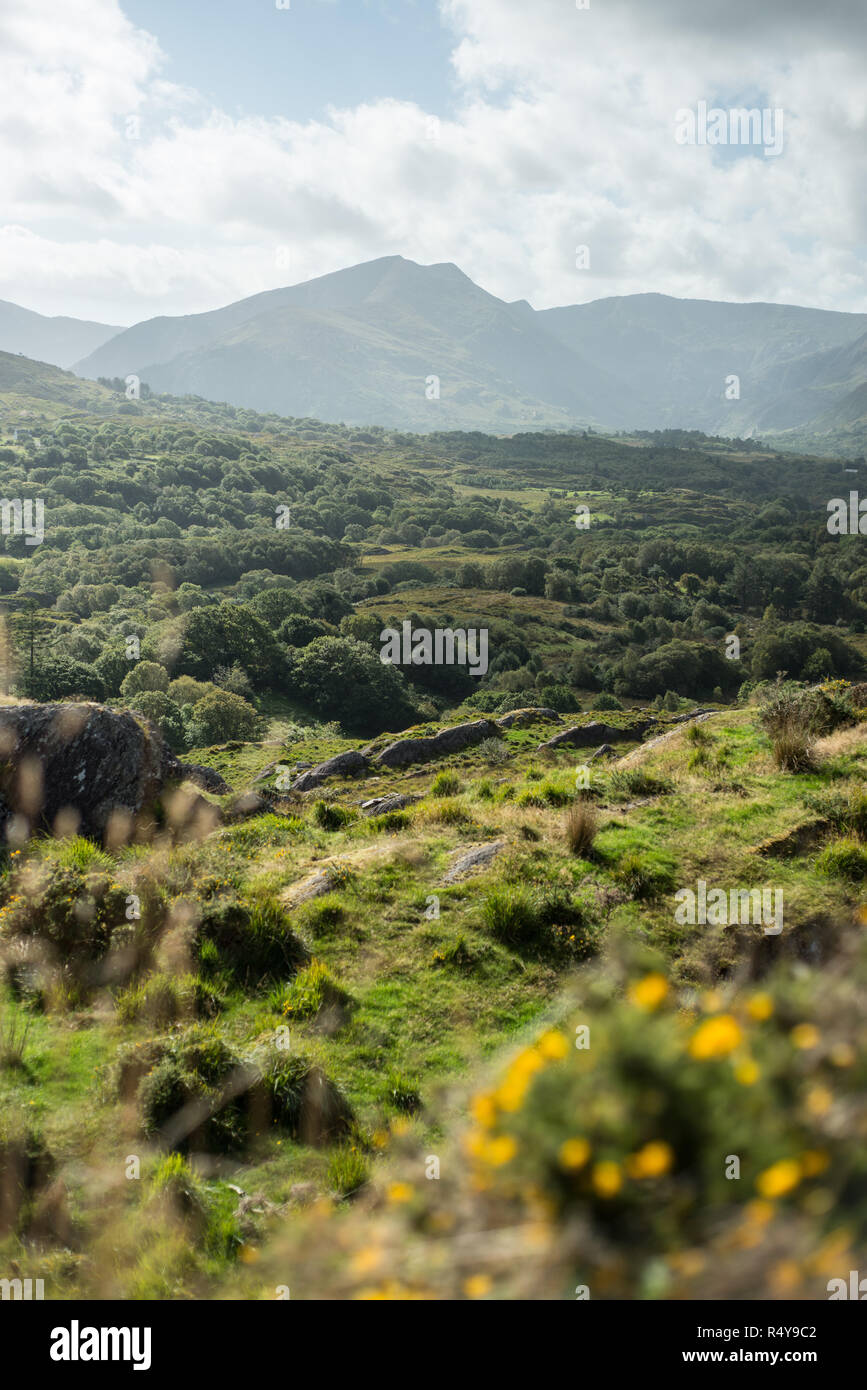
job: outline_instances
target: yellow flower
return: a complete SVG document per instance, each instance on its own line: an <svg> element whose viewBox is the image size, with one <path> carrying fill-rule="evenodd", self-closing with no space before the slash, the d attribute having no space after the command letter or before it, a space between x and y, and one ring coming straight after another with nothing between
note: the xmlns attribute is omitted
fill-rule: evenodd
<svg viewBox="0 0 867 1390"><path fill-rule="evenodd" d="M356 1251L351 1260L352 1269L357 1273L368 1274L374 1271L381 1263L383 1255L382 1249L374 1246L365 1246Z"/></svg>
<svg viewBox="0 0 867 1390"><path fill-rule="evenodd" d="M472 1099L471 1110L473 1117L478 1124L486 1128L492 1127L496 1118L496 1107L493 1097L486 1093L479 1093Z"/></svg>
<svg viewBox="0 0 867 1390"><path fill-rule="evenodd" d="M409 1183L397 1181L390 1184L387 1190L388 1200L393 1203L405 1203L411 1201L414 1194L414 1189Z"/></svg>
<svg viewBox="0 0 867 1390"><path fill-rule="evenodd" d="M758 1081L760 1074L760 1070L755 1061L751 1058L744 1058L738 1062L735 1068L735 1077L739 1084L747 1086L753 1085Z"/></svg>
<svg viewBox="0 0 867 1390"><path fill-rule="evenodd" d="M517 1152L517 1142L512 1136L502 1135L490 1140L485 1149L484 1156L487 1162L492 1166L497 1167L502 1166L510 1162Z"/></svg>
<svg viewBox="0 0 867 1390"><path fill-rule="evenodd" d="M651 1141L627 1160L627 1169L630 1176L637 1179L660 1177L671 1169L674 1161L674 1154L670 1145L663 1141Z"/></svg>
<svg viewBox="0 0 867 1390"><path fill-rule="evenodd" d="M536 1045L539 1053L547 1060L560 1060L566 1057L569 1051L569 1044L565 1036L557 1030L550 1030L539 1038Z"/></svg>
<svg viewBox="0 0 867 1390"><path fill-rule="evenodd" d="M760 1174L756 1181L756 1186L761 1195L769 1200L786 1195L799 1185L802 1177L801 1165L797 1160L785 1159L777 1162Z"/></svg>
<svg viewBox="0 0 867 1390"><path fill-rule="evenodd" d="M466 1297L472 1299L485 1298L492 1288L492 1281L489 1275L483 1274L470 1275L464 1282L463 1290Z"/></svg>
<svg viewBox="0 0 867 1390"><path fill-rule="evenodd" d="M795 1047L803 1050L815 1048L820 1040L820 1033L814 1025L809 1023L801 1023L790 1031L790 1040Z"/></svg>
<svg viewBox="0 0 867 1390"><path fill-rule="evenodd" d="M239 1247L238 1253L238 1257L244 1264L251 1264L256 1262L259 1258L259 1251L254 1247L245 1244Z"/></svg>
<svg viewBox="0 0 867 1390"><path fill-rule="evenodd" d="M561 1167L568 1171L576 1171L585 1165L590 1155L591 1147L587 1140L579 1137L566 1140L561 1146L559 1152L559 1162Z"/></svg>
<svg viewBox="0 0 867 1390"><path fill-rule="evenodd" d="M592 1179L594 1188L598 1195L606 1199L615 1196L619 1191L622 1185L622 1176L618 1163L608 1160L596 1163L593 1169Z"/></svg>
<svg viewBox="0 0 867 1390"><path fill-rule="evenodd" d="M771 996L766 993L757 993L751 997L747 1004L747 1010L750 1016L756 1021L764 1021L771 1017L774 1011L774 1004Z"/></svg>
<svg viewBox="0 0 867 1390"><path fill-rule="evenodd" d="M707 1060L727 1056L739 1046L742 1040L742 1031L736 1019L730 1014L723 1014L710 1019L700 1025L690 1041L689 1048L690 1055L697 1060Z"/></svg>
<svg viewBox="0 0 867 1390"><path fill-rule="evenodd" d="M801 1272L796 1262L789 1260L778 1263L772 1270L770 1276L771 1286L774 1291L781 1293L785 1293L797 1287L801 1281Z"/></svg>
<svg viewBox="0 0 867 1390"><path fill-rule="evenodd" d="M669 988L668 981L660 972L652 972L639 981L635 982L630 988L629 995L630 1000L639 1007L649 1011L655 1010L666 998Z"/></svg>

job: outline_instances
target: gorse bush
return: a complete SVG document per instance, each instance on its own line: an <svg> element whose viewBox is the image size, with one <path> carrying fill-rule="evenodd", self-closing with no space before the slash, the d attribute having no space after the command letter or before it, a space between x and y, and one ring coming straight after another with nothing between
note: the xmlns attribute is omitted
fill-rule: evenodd
<svg viewBox="0 0 867 1390"><path fill-rule="evenodd" d="M319 826L328 831L336 831L344 828L358 818L358 812L351 808L342 807L319 799L314 805L314 819Z"/></svg>
<svg viewBox="0 0 867 1390"><path fill-rule="evenodd" d="M337 981L324 963L314 957L307 966L301 968L290 984L273 992L270 1001L273 1008L289 1022L315 1019L325 1012L333 1023L337 1022L351 1006L351 996Z"/></svg>

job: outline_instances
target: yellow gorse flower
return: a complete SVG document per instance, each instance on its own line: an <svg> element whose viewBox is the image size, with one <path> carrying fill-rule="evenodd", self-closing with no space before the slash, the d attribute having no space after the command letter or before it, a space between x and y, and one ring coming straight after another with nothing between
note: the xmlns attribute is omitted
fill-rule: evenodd
<svg viewBox="0 0 867 1390"><path fill-rule="evenodd" d="M674 1153L670 1145L663 1141L652 1141L627 1159L626 1166L630 1177L638 1179L661 1177L670 1170L674 1161Z"/></svg>
<svg viewBox="0 0 867 1390"><path fill-rule="evenodd" d="M667 996L669 988L667 978L658 972L652 972L639 981L635 982L630 988L629 997L632 1002L643 1009L651 1011L659 1007Z"/></svg>
<svg viewBox="0 0 867 1390"><path fill-rule="evenodd" d="M756 1181L756 1187L762 1196L770 1200L784 1196L795 1189L799 1184L803 1175L801 1163L793 1159L785 1159L777 1162L760 1174Z"/></svg>
<svg viewBox="0 0 867 1390"><path fill-rule="evenodd" d="M690 1040L689 1047L690 1056L698 1060L707 1060L721 1058L727 1056L741 1044L743 1036L742 1030L736 1019L730 1014L723 1014L709 1019L700 1025Z"/></svg>
<svg viewBox="0 0 867 1390"><path fill-rule="evenodd" d="M575 1137L567 1140L561 1145L558 1156L560 1166L567 1171L576 1171L585 1165L589 1158L591 1151L591 1146L585 1138Z"/></svg>

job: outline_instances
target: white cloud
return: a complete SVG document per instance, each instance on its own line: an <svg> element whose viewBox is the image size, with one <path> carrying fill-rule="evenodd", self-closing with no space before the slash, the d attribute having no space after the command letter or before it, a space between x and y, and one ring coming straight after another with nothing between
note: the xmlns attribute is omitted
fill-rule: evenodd
<svg viewBox="0 0 867 1390"><path fill-rule="evenodd" d="M867 311L862 258L867 236L867 203L862 176L867 104L862 78L867 12L860 0L785 0L705 6L686 0L593 0L587 12L561 0L441 0L444 18L455 33L454 66L463 94L454 118L435 123L413 103L381 100L308 123L231 117L162 79L158 43L126 21L115 0L71 0L59 7L28 7L0 17L0 136L8 226L0 235L0 295L42 310L124 321L154 313L191 312L375 256L397 252L422 261L453 260L492 293L545 305L646 290L712 298L760 298ZM785 111L785 149L781 158L722 158L717 150L675 144L674 113L703 99L728 105L760 101ZM591 271L575 269L575 247L590 246ZM128 139L128 118L140 119L139 139Z"/></svg>

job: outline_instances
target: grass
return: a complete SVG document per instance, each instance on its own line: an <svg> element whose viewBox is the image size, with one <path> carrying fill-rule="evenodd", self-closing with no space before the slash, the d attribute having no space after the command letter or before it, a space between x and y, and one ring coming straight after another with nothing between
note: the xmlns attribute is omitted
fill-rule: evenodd
<svg viewBox="0 0 867 1390"><path fill-rule="evenodd" d="M865 738L847 740L805 774L778 771L752 710L725 712L713 725L747 794L707 792L707 775L687 762L704 740L678 739L641 753L640 761L611 774L601 770L594 800L573 801L574 749L555 754L542 769L534 740L509 735L511 798L477 750L448 771L459 787L404 813L410 821L384 826L351 817L335 830L320 826L314 806L299 802L291 822L266 814L174 851L146 846L105 866L64 841L65 864L118 877L125 892L146 875L163 887L167 901L194 902L193 917L169 916L159 958L111 999L102 992L82 1009L40 1012L4 996L0 1012L29 1026L21 1065L0 1067L0 1108L30 1113L57 1159L84 1227L121 1218L131 1228L147 1194L123 1177L123 1159L144 1142L130 1131L131 1111L108 1083L118 1050L207 1023L233 1058L257 1054L267 1070L266 1096L278 1115L297 1116L302 1077L322 1074L351 1111L350 1129L318 1146L306 1141L296 1123L264 1125L254 1137L224 1151L227 1179L280 1205L299 1181L343 1198L359 1192L393 1161L387 1156L410 1139L424 1153L444 1153L443 1124L454 1127L456 1095L485 1062L564 1003L579 964L623 932L658 949L679 989L705 990L742 962L734 938L673 923L673 889L700 878L731 887L768 881L753 851L759 843L802 822L808 799L831 820L838 836L821 862L808 856L773 863L773 880L786 891L786 935L827 914L850 913L857 900ZM158 1206L149 1209L153 1233L139 1249L131 1237L116 1259L73 1268L69 1288L173 1297L226 1288L237 1265L233 1217L223 1185L200 1180L191 1157L190 1170L201 1184L206 1210L177 1241ZM509 849L486 869L451 888L442 884L449 857L471 839L505 838ZM290 911L281 895L318 868L334 863L334 890ZM440 772L426 768L420 778L391 773L376 784L376 795L404 787L418 794L431 787ZM7 881L7 900L16 876L59 847L29 845ZM329 809L352 807L366 790L335 783ZM265 1045L289 1018L290 1053ZM100 1171L100 1202L80 1175ZM323 1026L337 997L340 1026ZM430 898L438 899L439 916L424 915ZM578 838L567 828L578 817Z"/></svg>

